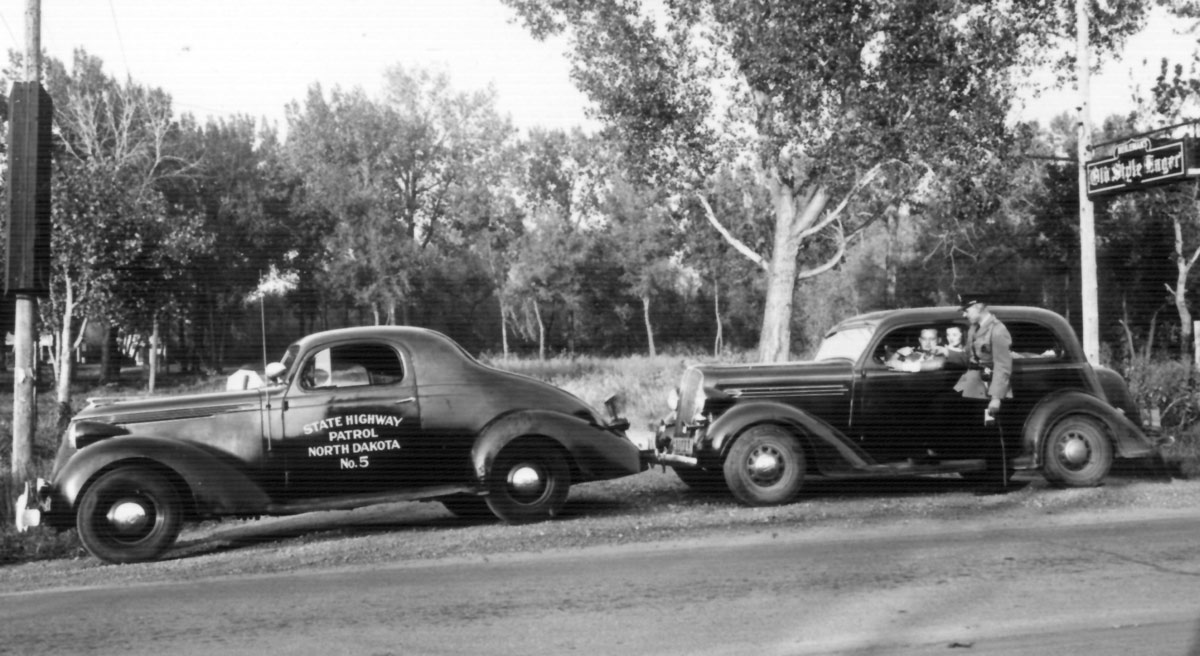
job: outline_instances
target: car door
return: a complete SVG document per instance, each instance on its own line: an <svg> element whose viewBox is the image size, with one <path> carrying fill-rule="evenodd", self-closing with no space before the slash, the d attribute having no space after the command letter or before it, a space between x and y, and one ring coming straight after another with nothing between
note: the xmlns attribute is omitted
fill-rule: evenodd
<svg viewBox="0 0 1200 656"><path fill-rule="evenodd" d="M408 487L416 464L411 461L411 447L421 434L420 408L415 377L403 350L386 341L353 341L315 349L303 358L283 400L280 429L273 438L271 462L283 472L285 495L291 498L327 497Z"/></svg>
<svg viewBox="0 0 1200 656"><path fill-rule="evenodd" d="M903 347L917 345L921 329L935 327L942 336L947 324L924 324L890 329L877 340L864 362L856 394L854 434L858 436L864 449L879 461L925 456L928 450L943 442L945 433L952 428L948 423L954 421L950 406L958 400L958 394L952 390L963 370L948 366L932 371L911 372L893 371L885 364L890 354Z"/></svg>

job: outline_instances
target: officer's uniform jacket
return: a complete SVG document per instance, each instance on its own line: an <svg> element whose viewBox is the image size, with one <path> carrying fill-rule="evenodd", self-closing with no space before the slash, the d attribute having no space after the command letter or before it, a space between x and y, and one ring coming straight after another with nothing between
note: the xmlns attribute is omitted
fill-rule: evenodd
<svg viewBox="0 0 1200 656"><path fill-rule="evenodd" d="M968 331L965 349L961 352L950 351L949 358L957 361L968 368L953 388L967 398L984 399L1012 398L1010 383L1012 369L1011 336L1006 326L988 311L978 324L973 324Z"/></svg>

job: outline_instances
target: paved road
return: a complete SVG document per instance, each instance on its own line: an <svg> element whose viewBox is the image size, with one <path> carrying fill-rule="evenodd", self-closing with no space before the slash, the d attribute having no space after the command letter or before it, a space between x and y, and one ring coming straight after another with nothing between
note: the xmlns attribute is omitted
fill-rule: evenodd
<svg viewBox="0 0 1200 656"><path fill-rule="evenodd" d="M418 654L738 654L1088 654L1200 655L1200 512L1160 511L1150 518L1034 528L972 528L894 524L887 528L814 533L794 529L739 538L719 538L496 557L414 562L392 566L132 585L120 584L0 595L0 654Z"/></svg>

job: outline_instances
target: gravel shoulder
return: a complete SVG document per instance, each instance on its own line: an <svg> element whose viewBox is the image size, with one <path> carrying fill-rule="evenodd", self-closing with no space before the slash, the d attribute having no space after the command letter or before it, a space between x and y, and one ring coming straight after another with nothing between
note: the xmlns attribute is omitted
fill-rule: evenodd
<svg viewBox="0 0 1200 656"><path fill-rule="evenodd" d="M563 516L554 521L516 526L454 518L437 503L398 503L347 511L311 513L292 517L215 521L187 526L177 545L162 561L132 565L106 565L89 556L0 567L0 598L25 591L165 583L224 577L258 576L300 570L359 569L443 560L516 559L552 557L556 552L595 549L663 549L678 545L770 537L866 539L877 533L969 530L1010 526L1118 522L1155 517L1200 516L1200 482L1135 475L1113 475L1101 488L1055 489L1039 478L1020 480L1005 493L992 493L974 488L953 477L865 483L812 481L800 501L783 507L743 508L724 496L699 494L686 488L671 472L654 469L626 479L575 486Z"/></svg>

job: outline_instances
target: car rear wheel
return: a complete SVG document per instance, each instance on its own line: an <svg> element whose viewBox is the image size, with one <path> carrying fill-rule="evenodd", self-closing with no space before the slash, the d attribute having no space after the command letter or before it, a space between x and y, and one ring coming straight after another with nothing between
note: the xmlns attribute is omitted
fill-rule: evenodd
<svg viewBox="0 0 1200 656"><path fill-rule="evenodd" d="M487 494L485 498L488 506L495 515L506 522L517 523L541 520L556 516L565 503L570 487L570 470L563 454L556 448L546 445L511 445L498 455L486 477Z"/></svg>
<svg viewBox="0 0 1200 656"><path fill-rule="evenodd" d="M1074 415L1066 417L1055 425L1045 437L1043 474L1050 483L1070 487L1086 487L1098 485L1111 469L1113 458L1112 446L1104 430L1095 420L1088 417Z"/></svg>
<svg viewBox="0 0 1200 656"><path fill-rule="evenodd" d="M86 489L79 505L76 523L81 542L91 554L102 560L113 563L131 563L154 559L173 544L182 527L182 507L174 486L160 473L142 466L127 466L118 468L104 474Z"/></svg>
<svg viewBox="0 0 1200 656"><path fill-rule="evenodd" d="M765 425L750 428L734 442L724 463L724 475L726 483L736 499L745 504L754 506L783 504L792 501L799 492L803 484L805 471L805 458L802 446L795 436L779 426Z"/></svg>

